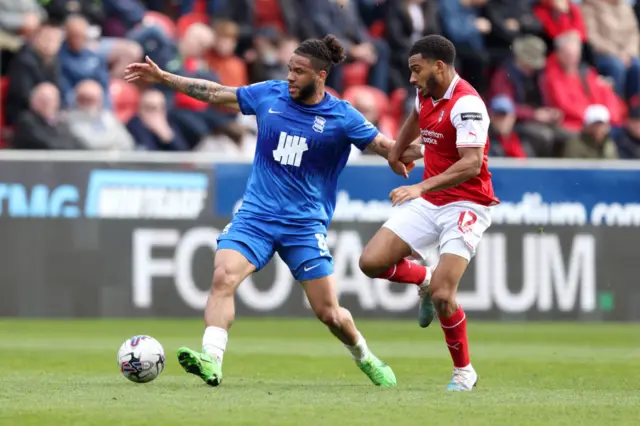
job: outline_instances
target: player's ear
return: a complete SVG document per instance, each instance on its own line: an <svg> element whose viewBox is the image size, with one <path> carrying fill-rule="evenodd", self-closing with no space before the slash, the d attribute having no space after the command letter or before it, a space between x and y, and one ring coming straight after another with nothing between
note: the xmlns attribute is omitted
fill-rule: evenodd
<svg viewBox="0 0 640 426"><path fill-rule="evenodd" d="M320 78L321 78L323 82L326 82L326 79L328 75L328 72L325 70L321 70L317 73Z"/></svg>

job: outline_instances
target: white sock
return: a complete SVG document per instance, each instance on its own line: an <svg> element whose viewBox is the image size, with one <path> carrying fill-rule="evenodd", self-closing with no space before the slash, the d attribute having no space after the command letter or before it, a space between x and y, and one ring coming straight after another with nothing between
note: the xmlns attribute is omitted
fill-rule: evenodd
<svg viewBox="0 0 640 426"><path fill-rule="evenodd" d="M365 359L369 351L366 341L360 333L358 333L358 339L355 345L352 346L346 345L345 346L350 353L354 360L361 362Z"/></svg>
<svg viewBox="0 0 640 426"><path fill-rule="evenodd" d="M206 328L203 337L202 349L204 353L206 353L218 359L221 364L226 347L228 339L228 335L227 330L220 328L211 326Z"/></svg>

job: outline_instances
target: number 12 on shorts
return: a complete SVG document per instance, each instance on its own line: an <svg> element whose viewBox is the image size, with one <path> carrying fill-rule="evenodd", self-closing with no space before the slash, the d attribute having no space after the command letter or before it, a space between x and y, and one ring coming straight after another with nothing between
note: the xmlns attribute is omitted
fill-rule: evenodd
<svg viewBox="0 0 640 426"><path fill-rule="evenodd" d="M473 226L477 221L477 216L474 212L470 211L464 211L460 213L458 221L458 229L463 233L471 232Z"/></svg>
<svg viewBox="0 0 640 426"><path fill-rule="evenodd" d="M324 235L320 233L316 233L315 236L318 242L318 247L320 250L320 256L329 256L330 252L328 246L325 235Z"/></svg>

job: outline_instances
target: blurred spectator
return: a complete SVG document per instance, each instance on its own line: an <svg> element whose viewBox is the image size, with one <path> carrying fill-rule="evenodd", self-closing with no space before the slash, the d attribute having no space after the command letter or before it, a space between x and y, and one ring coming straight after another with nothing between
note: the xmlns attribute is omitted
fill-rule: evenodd
<svg viewBox="0 0 640 426"><path fill-rule="evenodd" d="M485 38L492 30L492 23L487 19L480 16L481 8L485 6L488 0L439 0L439 5L444 34L456 45L457 54L460 64L461 74L472 83L479 93L483 94L486 88L485 77L490 58L486 47Z"/></svg>
<svg viewBox="0 0 640 426"><path fill-rule="evenodd" d="M536 155L528 143L523 143L515 130L516 116L516 107L512 100L506 95L499 95L491 100L489 109L491 121L489 132L490 142L490 155L494 156L524 158Z"/></svg>
<svg viewBox="0 0 640 426"><path fill-rule="evenodd" d="M637 19L631 7L626 0L584 0L582 9L588 33L588 40L595 54L595 64L599 72L613 79L617 93L626 99L640 92L640 33Z"/></svg>
<svg viewBox="0 0 640 426"><path fill-rule="evenodd" d="M135 139L139 147L148 150L183 151L190 150L189 146L182 136L177 126L170 122L168 118L164 94L157 90L149 90L143 93L140 103L140 111L127 125L128 130Z"/></svg>
<svg viewBox="0 0 640 426"><path fill-rule="evenodd" d="M584 118L584 128L579 136L568 141L565 147L564 157L568 158L587 159L618 159L618 154L615 142L610 137L611 128L610 123L610 115L606 106L594 104L589 106L585 111Z"/></svg>
<svg viewBox="0 0 640 426"><path fill-rule="evenodd" d="M47 17L45 10L39 5L37 0L0 0L0 29L10 33L23 35L28 38L32 36Z"/></svg>
<svg viewBox="0 0 640 426"><path fill-rule="evenodd" d="M533 13L533 5L536 0L491 0L489 4L485 9L485 14L491 23L491 31L488 35L487 39L487 43L494 52L491 56L496 56L503 57L507 55L511 45L517 37L524 35L541 35L543 31L542 25L538 19Z"/></svg>
<svg viewBox="0 0 640 426"><path fill-rule="evenodd" d="M32 89L42 82L49 82L60 88L60 66L58 58L58 54L62 41L62 29L48 25L43 25L36 33L30 44L25 44L21 50L11 61L8 72L9 85L7 95L6 117L8 124L14 124L21 113L29 108L30 96Z"/></svg>
<svg viewBox="0 0 640 426"><path fill-rule="evenodd" d="M103 5L101 1L93 0L40 0L40 2L48 13L49 19L59 23L64 23L69 16L78 14L83 16L93 25L100 25L104 19Z"/></svg>
<svg viewBox="0 0 640 426"><path fill-rule="evenodd" d="M302 39L311 38L313 31L307 17L310 11L302 8L300 3L305 0L226 0L226 4L217 17L236 22L240 27L237 52L242 54L252 47L253 36L256 30L266 27L276 28L282 34L294 35Z"/></svg>
<svg viewBox="0 0 640 426"><path fill-rule="evenodd" d="M138 1L126 0L102 0L104 9L105 19L103 23L103 35L107 37L117 37L121 38L126 36L127 32L132 29L143 21L146 9L142 3Z"/></svg>
<svg viewBox="0 0 640 426"><path fill-rule="evenodd" d="M615 126L622 126L622 118L621 103L610 86L602 80L594 69L581 62L581 52L582 46L579 33L572 31L560 36L555 39L556 49L548 58L542 81L543 94L548 106L559 109L563 112L564 116L562 123L567 130L574 132L581 132L585 111L590 104L603 104L608 108L611 118L611 123Z"/></svg>
<svg viewBox="0 0 640 426"><path fill-rule="evenodd" d="M586 30L581 11L579 6L570 0L539 0L537 5L534 6L534 12L541 23L547 37L551 40L553 40L560 35L570 31L576 31L579 35L581 41L585 42L587 38Z"/></svg>
<svg viewBox="0 0 640 426"><path fill-rule="evenodd" d="M347 50L347 60L363 62L369 66L368 84L387 93L389 76L389 61L390 51L386 41L373 39L369 36L368 31L360 17L354 0L301 0L306 14L313 22L314 37L320 38L328 34L333 34L341 40ZM333 67L327 79L327 85L341 93L343 89L343 65Z"/></svg>
<svg viewBox="0 0 640 426"><path fill-rule="evenodd" d="M104 95L100 84L92 80L85 80L77 84L74 108L68 112L68 119L71 131L83 144L85 149L96 150L132 150L135 146L133 139L124 126L111 111L104 108L103 99Z"/></svg>
<svg viewBox="0 0 640 426"><path fill-rule="evenodd" d="M215 37L212 48L207 58L209 68L219 76L221 84L228 86L237 87L243 86L248 84L248 79L247 70L245 62L235 55L239 34L239 27L234 21L218 20L213 26Z"/></svg>
<svg viewBox="0 0 640 426"><path fill-rule="evenodd" d="M353 102L353 107L359 111L367 120L380 130L381 133L390 138L395 138L395 130L390 126L388 121L381 120L381 116L380 105L377 104L375 96L368 90L360 90L357 94Z"/></svg>
<svg viewBox="0 0 640 426"><path fill-rule="evenodd" d="M204 102L197 100L182 93L169 90L163 87L162 90L169 99L174 99L170 115L177 124L188 143L191 147L195 147L202 139L213 132L222 131L238 144L243 136L243 129L234 122L235 114L222 111ZM215 36L211 28L201 23L195 23L190 26L179 43L179 50L180 56L167 67L168 71L193 78L199 78L219 82L219 77L210 71L207 63L204 58L206 52L212 47L215 40Z"/></svg>
<svg viewBox="0 0 640 426"><path fill-rule="evenodd" d="M12 142L12 146L17 149L82 149L82 144L71 132L66 122L60 118L60 92L52 83L44 82L36 86L31 93L30 102L30 110L25 111L19 116Z"/></svg>
<svg viewBox="0 0 640 426"><path fill-rule="evenodd" d="M551 157L555 147L562 147L571 134L560 127L563 116L561 109L544 107L540 82L540 71L545 67L547 48L543 40L533 35L517 38L512 45L513 55L495 72L491 81L490 96L506 95L515 105L518 133L530 142L536 156L543 157Z"/></svg>
<svg viewBox="0 0 640 426"><path fill-rule="evenodd" d="M616 142L619 154L621 158L630 159L640 159L640 99L637 98L630 100L631 104L629 111L628 118L625 127L618 135Z"/></svg>
<svg viewBox="0 0 640 426"><path fill-rule="evenodd" d="M299 41L295 37L289 36L278 37L271 29L264 29L258 31L254 40L256 56L251 64L250 71L250 82L257 82L271 80L286 80L288 72L288 63L295 50L299 46Z"/></svg>
<svg viewBox="0 0 640 426"><path fill-rule="evenodd" d="M407 57L413 43L424 36L431 34L437 34L441 32L436 0L402 0L389 3L386 21L386 38L389 44L391 52L390 59L390 80L391 90L409 86L410 71L407 65Z"/></svg>
<svg viewBox="0 0 640 426"><path fill-rule="evenodd" d="M95 80L101 84L105 98L105 104L110 108L111 105L108 94L109 75L107 65L102 57L87 47L88 27L88 23L86 19L78 15L74 15L67 20L66 27L66 40L63 44L59 54L62 74L61 83L62 98L63 104L68 105L73 104L74 94L74 88L80 81L88 79Z"/></svg>
<svg viewBox="0 0 640 426"><path fill-rule="evenodd" d="M388 9L399 2L396 0L359 0L357 1L359 13L365 25L369 27L377 21L385 21L388 13Z"/></svg>
<svg viewBox="0 0 640 426"><path fill-rule="evenodd" d="M205 0L206 7L206 11L209 16L215 16L220 12L226 7L229 0ZM181 16L194 12L194 7L196 3L196 0L181 0L179 4L180 6L179 12Z"/></svg>

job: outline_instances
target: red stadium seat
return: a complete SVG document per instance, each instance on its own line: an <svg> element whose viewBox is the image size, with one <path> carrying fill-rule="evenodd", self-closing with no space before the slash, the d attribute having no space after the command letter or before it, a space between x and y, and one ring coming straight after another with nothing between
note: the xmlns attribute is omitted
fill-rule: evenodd
<svg viewBox="0 0 640 426"><path fill-rule="evenodd" d="M118 118L121 122L126 123L137 114L139 105L140 93L138 89L135 85L119 79L113 79L110 83L109 90L115 113Z"/></svg>
<svg viewBox="0 0 640 426"><path fill-rule="evenodd" d="M343 99L348 101L353 104L359 93L366 92L370 93L376 100L376 104L379 108L379 113L381 116L386 114L389 110L389 99L385 93L378 89L370 86L362 85L348 87L343 94Z"/></svg>
<svg viewBox="0 0 640 426"><path fill-rule="evenodd" d="M380 117L378 125L378 129L384 134L389 137L394 139L398 137L397 136L399 131L399 122L391 115L387 114Z"/></svg>
<svg viewBox="0 0 640 426"><path fill-rule="evenodd" d="M143 22L148 25L154 25L160 27L170 38L175 38L177 34L177 29L175 24L171 18L161 13L154 11L146 11Z"/></svg>
<svg viewBox="0 0 640 426"><path fill-rule="evenodd" d="M343 83L345 88L350 86L359 85L366 85L368 78L369 66L362 62L353 62L355 63L345 64L343 68Z"/></svg>
<svg viewBox="0 0 640 426"><path fill-rule="evenodd" d="M369 34L370 34L372 38L379 39L383 38L385 34L386 30L386 28L384 20L378 20L374 22L373 22L369 28Z"/></svg>
<svg viewBox="0 0 640 426"><path fill-rule="evenodd" d="M208 15L201 13L194 13L196 12L184 15L178 19L177 24L177 33L178 37L182 38L186 32L188 27L195 23L199 23L208 24L209 20Z"/></svg>

